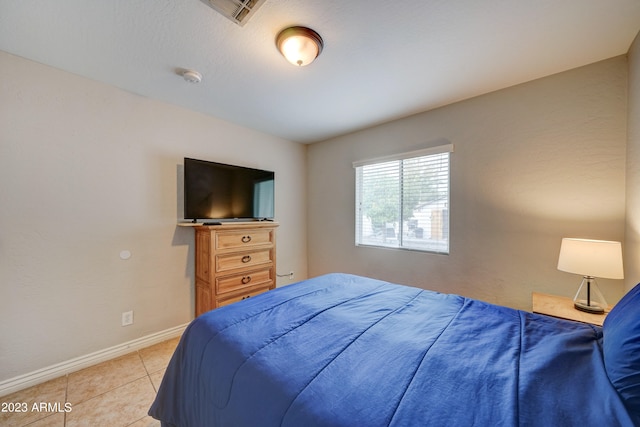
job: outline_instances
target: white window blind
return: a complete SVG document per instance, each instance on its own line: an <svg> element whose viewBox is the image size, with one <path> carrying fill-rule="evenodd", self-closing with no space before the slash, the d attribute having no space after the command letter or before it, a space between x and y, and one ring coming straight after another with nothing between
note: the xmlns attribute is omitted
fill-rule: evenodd
<svg viewBox="0 0 640 427"><path fill-rule="evenodd" d="M449 253L449 202L450 152L454 151L451 144L428 149L353 163L356 170L356 245L391 247L442 253Z"/></svg>

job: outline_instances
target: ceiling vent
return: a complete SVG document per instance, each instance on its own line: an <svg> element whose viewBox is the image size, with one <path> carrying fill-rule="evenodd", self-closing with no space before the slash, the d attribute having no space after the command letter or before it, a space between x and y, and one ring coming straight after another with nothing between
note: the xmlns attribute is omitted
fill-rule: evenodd
<svg viewBox="0 0 640 427"><path fill-rule="evenodd" d="M241 26L243 26L255 12L266 0L201 0L210 6L215 10L232 21Z"/></svg>

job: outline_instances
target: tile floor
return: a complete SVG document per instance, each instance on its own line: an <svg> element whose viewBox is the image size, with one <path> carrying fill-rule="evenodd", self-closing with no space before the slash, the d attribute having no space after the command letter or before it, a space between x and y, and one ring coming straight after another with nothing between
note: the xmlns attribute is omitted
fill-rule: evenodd
<svg viewBox="0 0 640 427"><path fill-rule="evenodd" d="M30 388L0 398L0 402L8 404L18 403L27 407L27 412L0 412L0 427L40 427L103 426L159 427L160 423L146 414L155 396L167 365L180 339L175 338L67 375Z"/></svg>

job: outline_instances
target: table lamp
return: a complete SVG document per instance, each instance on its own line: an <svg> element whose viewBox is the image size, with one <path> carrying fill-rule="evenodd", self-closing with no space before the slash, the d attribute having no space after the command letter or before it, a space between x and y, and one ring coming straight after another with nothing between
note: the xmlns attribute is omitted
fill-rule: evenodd
<svg viewBox="0 0 640 427"><path fill-rule="evenodd" d="M563 271L582 275L583 279L574 298L574 307L579 310L591 313L603 314L608 305L599 289L595 277L614 279L620 279L624 278L621 242L570 238L563 238L562 240L557 269Z"/></svg>

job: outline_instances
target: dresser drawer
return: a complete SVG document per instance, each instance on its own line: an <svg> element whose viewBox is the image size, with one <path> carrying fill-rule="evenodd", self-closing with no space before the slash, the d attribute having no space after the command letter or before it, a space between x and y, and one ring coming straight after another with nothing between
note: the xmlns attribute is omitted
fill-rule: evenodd
<svg viewBox="0 0 640 427"><path fill-rule="evenodd" d="M222 255L216 255L216 272L221 273L226 271L235 270L240 268L244 269L271 264L273 259L271 255L271 249L264 249L262 250L247 252L233 253Z"/></svg>
<svg viewBox="0 0 640 427"><path fill-rule="evenodd" d="M216 279L216 289L218 294L221 294L238 291L244 288L252 288L256 286L263 286L268 288L275 282L272 276L272 268L262 269L228 276L224 276Z"/></svg>
<svg viewBox="0 0 640 427"><path fill-rule="evenodd" d="M252 297L263 293L269 291L270 289L268 286L263 288L257 288L245 293L237 294L228 298L219 298L217 301L217 307L221 307L230 304Z"/></svg>
<svg viewBox="0 0 640 427"><path fill-rule="evenodd" d="M225 231L216 233L216 250L238 249L247 248L258 246L273 245L274 241L274 235L273 230L265 229L246 229L248 230Z"/></svg>

